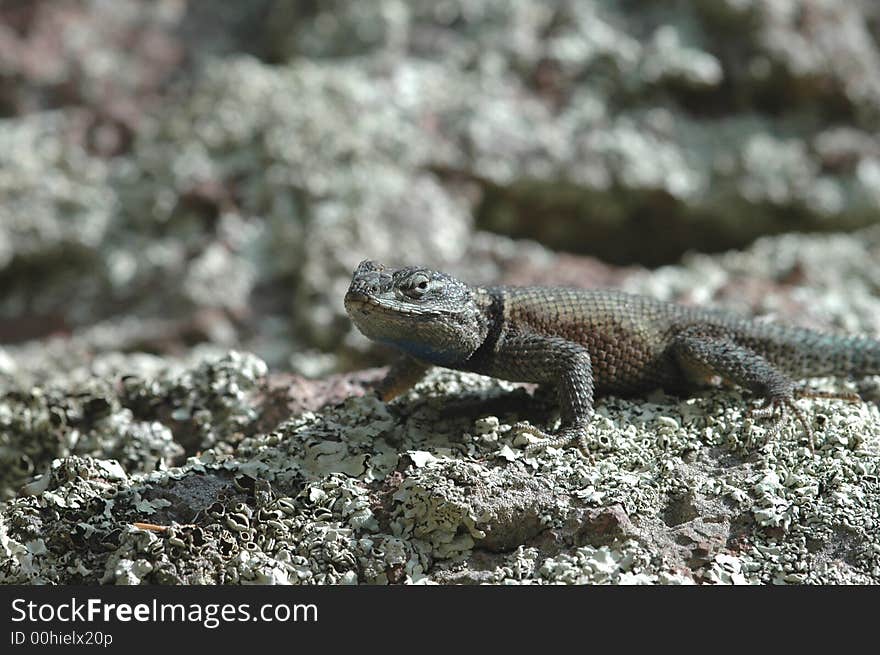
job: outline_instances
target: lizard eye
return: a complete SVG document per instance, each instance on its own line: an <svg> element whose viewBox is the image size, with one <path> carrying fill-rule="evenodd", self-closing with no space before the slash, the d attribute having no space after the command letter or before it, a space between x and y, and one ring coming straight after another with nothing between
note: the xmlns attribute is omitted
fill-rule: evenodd
<svg viewBox="0 0 880 655"><path fill-rule="evenodd" d="M420 274L416 274L407 280L401 287L406 294L414 298L419 298L427 292L430 286L430 282L427 276Z"/></svg>

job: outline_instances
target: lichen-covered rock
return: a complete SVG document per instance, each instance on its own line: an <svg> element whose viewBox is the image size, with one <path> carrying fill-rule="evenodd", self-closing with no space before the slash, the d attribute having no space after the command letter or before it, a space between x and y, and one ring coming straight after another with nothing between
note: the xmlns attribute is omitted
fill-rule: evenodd
<svg viewBox="0 0 880 655"><path fill-rule="evenodd" d="M880 439L880 415L874 406L834 407L835 420L818 421L818 451L799 446L795 427L789 425L776 442L742 447L743 431L758 431L741 417L748 400L715 391L696 400L610 401L600 405L595 464L570 448L527 459L509 435L509 422L499 420L497 440L479 439L464 433L464 451L436 440L436 446L415 445L407 435L418 426L425 431L425 415L396 415L366 433L375 400L357 398L325 415L304 415L274 432L247 438L229 455L212 448L179 467L130 475L115 461L69 456L55 461L0 513L3 554L0 576L4 582L205 583L371 583L439 581L607 583L876 581L878 577L876 507L879 491L871 486L879 465L874 446ZM419 393L444 396L453 392L442 376L429 380ZM809 409L819 417L831 412L818 400ZM530 553L527 560L512 561L511 552ZM400 451L388 448L388 439L402 442ZM449 378L469 387L467 375Z"/></svg>
<svg viewBox="0 0 880 655"><path fill-rule="evenodd" d="M685 2L659 8L599 0L575 0L545 4L483 0L405 3L379 0L352 5L334 2L303 12L287 2L276 5L276 48L287 57L342 57L380 52L429 57L446 68L446 76L430 83L444 87L443 100L424 104L443 139L432 164L477 181L484 194L477 215L482 225L507 233L536 237L554 246L595 253L612 260L664 262L690 249L719 249L743 244L762 234L787 229L834 229L874 223L877 206L874 181L880 149L873 136L880 122L880 49L877 44L878 6L866 1L841 4L832 0Z"/></svg>
<svg viewBox="0 0 880 655"><path fill-rule="evenodd" d="M157 372L137 374L137 360L128 360L123 373L90 376L83 380L84 371L80 370L65 380L59 376L38 386L13 388L0 395L0 469L3 473L0 489L3 499L14 496L23 483L32 476L42 474L51 461L74 455L111 458L119 462L127 472L132 473L164 469L181 460L183 455L221 442L228 447L243 436L261 416L255 398L267 375L266 365L255 356L232 351L219 358L206 358L188 369L172 362Z"/></svg>
<svg viewBox="0 0 880 655"><path fill-rule="evenodd" d="M752 397L735 390L715 390L682 398L656 393L633 399L600 399L590 433L593 462L571 447L525 456L526 436L514 434L510 426L523 419L552 428L557 420L552 396L530 393L524 386L440 369L397 402L385 405L356 382L292 383L303 399L292 406L255 357L235 352L176 362L120 356L104 358L95 371L78 369L60 378L33 377L27 390L9 391L0 401L6 498L0 514L0 583L291 584L486 583L497 584L771 584L880 582L880 528L876 509L880 504L880 413L875 398L880 379L870 378L858 385L867 402L851 404L828 399L800 400L812 423L817 447L811 451L796 421L768 443L766 425L747 416ZM665 298L691 291L693 300L787 314L809 305L802 322L876 332L880 301L869 292L877 275L877 229L853 238L788 237L763 240L747 252L690 258L688 266L664 269L651 278L633 274L628 283ZM835 256L845 259L840 274L813 281ZM32 453L33 470L17 469L16 451ZM854 388L847 381L819 379L819 389ZM16 369L15 350L5 364Z"/></svg>

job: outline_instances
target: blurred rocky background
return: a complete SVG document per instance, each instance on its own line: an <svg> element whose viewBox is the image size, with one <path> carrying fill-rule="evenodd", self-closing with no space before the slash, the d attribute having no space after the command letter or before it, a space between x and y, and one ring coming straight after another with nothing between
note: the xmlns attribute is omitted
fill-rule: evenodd
<svg viewBox="0 0 880 655"><path fill-rule="evenodd" d="M780 314L814 326L880 332L878 255L880 200L880 4L874 0L358 0L247 0L0 0L0 464L5 498L63 454L113 458L130 474L161 468L210 447L232 454L238 441L270 429L291 412L310 410L348 395L359 380L332 375L386 362L388 358L353 330L340 300L360 259L433 265L472 281L617 286L682 301L721 304L744 312ZM790 232L837 233L826 237L754 240ZM276 387L263 387L267 374L278 376Z"/></svg>
<svg viewBox="0 0 880 655"><path fill-rule="evenodd" d="M659 2L487 0L316 2L289 0L218 3L201 0L3 0L0 14L0 341L16 363L21 344L38 343L41 357L61 339L65 355L111 351L177 352L201 342L246 348L276 367L315 375L354 366L367 343L353 334L340 300L353 267L364 257L392 263L425 262L481 282L526 277L558 261L546 248L594 256L606 263L653 266L675 262L687 251L713 252L746 245L761 235L790 231L843 231L874 223L880 214L880 5L870 0L663 0ZM582 283L605 282L602 268L585 270Z"/></svg>

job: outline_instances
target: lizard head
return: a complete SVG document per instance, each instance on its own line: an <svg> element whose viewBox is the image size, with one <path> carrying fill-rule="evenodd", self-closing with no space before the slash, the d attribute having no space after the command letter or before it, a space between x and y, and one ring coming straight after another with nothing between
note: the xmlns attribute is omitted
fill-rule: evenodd
<svg viewBox="0 0 880 655"><path fill-rule="evenodd" d="M488 320L482 311L471 287L444 273L420 267L389 269L373 261L365 260L356 269L344 301L346 310L359 330L370 339L393 346L418 359L441 366L453 366L466 360L476 350L486 337Z"/></svg>

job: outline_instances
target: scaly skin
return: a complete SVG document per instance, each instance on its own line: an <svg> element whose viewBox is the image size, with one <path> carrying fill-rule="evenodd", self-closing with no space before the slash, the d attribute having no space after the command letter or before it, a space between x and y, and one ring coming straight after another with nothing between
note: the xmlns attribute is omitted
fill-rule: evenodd
<svg viewBox="0 0 880 655"><path fill-rule="evenodd" d="M795 403L798 397L834 397L854 402L859 397L851 393L829 394L796 385L794 379L821 376L860 376L880 374L880 341L862 336L833 335L806 329L754 320L719 311L675 304L616 291L529 287L471 287L444 273L418 267L389 269L368 260L358 265L345 298L345 307L358 329L371 339L394 346L404 353L377 388L383 400L390 400L414 386L433 365L473 372L507 380L555 385L563 424L556 435L549 435L526 423L515 426L544 440L529 449L565 445L577 441L586 454L586 437L597 394L632 395L659 387L678 394L723 381L735 383L764 398L764 405L751 411L753 416L773 419L769 436L777 434L789 410L798 418L813 446L811 423Z"/></svg>

